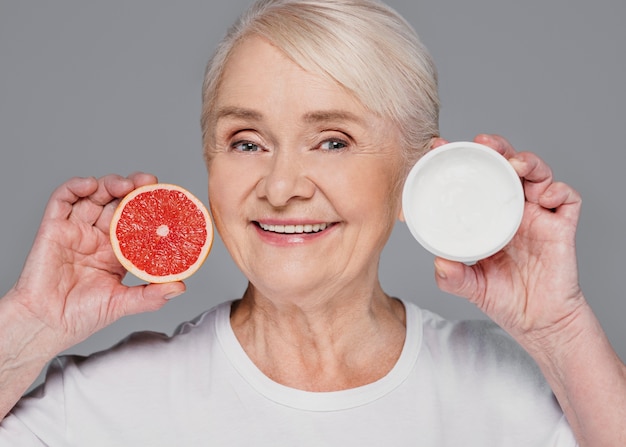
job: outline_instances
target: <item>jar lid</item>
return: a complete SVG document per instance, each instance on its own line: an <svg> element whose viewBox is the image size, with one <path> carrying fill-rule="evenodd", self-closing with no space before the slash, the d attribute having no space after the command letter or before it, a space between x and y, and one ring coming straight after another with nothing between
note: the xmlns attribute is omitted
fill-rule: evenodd
<svg viewBox="0 0 626 447"><path fill-rule="evenodd" d="M428 152L412 168L405 182L402 198L403 214L410 232L424 248L437 256L456 261L472 264L499 251L513 238L522 220L525 200L521 180L507 159L491 148L474 142L455 142L443 145Z"/></svg>

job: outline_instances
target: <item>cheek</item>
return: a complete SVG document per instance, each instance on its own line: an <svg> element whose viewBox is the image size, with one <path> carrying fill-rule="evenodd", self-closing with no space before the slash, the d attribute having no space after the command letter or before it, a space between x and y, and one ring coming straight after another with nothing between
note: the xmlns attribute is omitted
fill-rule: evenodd
<svg viewBox="0 0 626 447"><path fill-rule="evenodd" d="M394 221L399 213L402 181L401 176L401 169L397 169L393 164L384 162L378 158L374 160L364 160L351 164L349 169L326 169L324 179L317 184L325 186L324 191L327 196L333 198L332 202L348 217L358 218L367 216Z"/></svg>
<svg viewBox="0 0 626 447"><path fill-rule="evenodd" d="M222 221L229 219L238 208L238 197L240 193L236 179L238 175L232 173L228 166L217 160L213 160L210 165L208 172L208 194L210 207L217 226L219 227Z"/></svg>
<svg viewBox="0 0 626 447"><path fill-rule="evenodd" d="M400 211L401 197L395 182L392 184L389 183L389 177L384 178L373 178L368 187L361 185L361 189L368 194L361 194L360 200L362 209L367 209L371 215L373 212L377 217L383 221L387 221L391 225L393 225Z"/></svg>

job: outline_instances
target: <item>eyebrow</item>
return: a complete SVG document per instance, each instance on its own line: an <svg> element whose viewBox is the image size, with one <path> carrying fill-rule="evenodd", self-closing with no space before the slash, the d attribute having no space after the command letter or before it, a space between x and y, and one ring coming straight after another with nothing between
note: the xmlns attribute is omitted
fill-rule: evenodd
<svg viewBox="0 0 626 447"><path fill-rule="evenodd" d="M324 110L308 112L303 117L303 121L307 123L327 123L340 121L345 122L353 122L362 125L364 120L359 116L347 111L341 110ZM236 118L248 120L260 121L264 118L262 113L253 109L233 106L228 106L218 110L216 116L216 121L225 118Z"/></svg>
<svg viewBox="0 0 626 447"><path fill-rule="evenodd" d="M344 122L353 122L359 124L363 124L363 119L360 117L350 112L342 110L324 110L320 111L315 111L304 114L304 121L308 123L320 123L341 121Z"/></svg>
<svg viewBox="0 0 626 447"><path fill-rule="evenodd" d="M262 119L262 114L259 112L252 109L243 108L239 107L225 107L218 110L216 116L216 120L229 117L245 119L260 120Z"/></svg>

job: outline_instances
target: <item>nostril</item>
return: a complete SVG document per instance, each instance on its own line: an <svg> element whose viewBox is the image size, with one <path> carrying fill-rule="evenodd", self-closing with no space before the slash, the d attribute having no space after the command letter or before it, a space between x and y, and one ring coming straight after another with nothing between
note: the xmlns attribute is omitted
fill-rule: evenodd
<svg viewBox="0 0 626 447"><path fill-rule="evenodd" d="M273 207L285 207L292 199L308 199L314 196L315 186L306 173L301 167L293 163L275 161L271 169L257 184L256 191L259 198L266 199Z"/></svg>

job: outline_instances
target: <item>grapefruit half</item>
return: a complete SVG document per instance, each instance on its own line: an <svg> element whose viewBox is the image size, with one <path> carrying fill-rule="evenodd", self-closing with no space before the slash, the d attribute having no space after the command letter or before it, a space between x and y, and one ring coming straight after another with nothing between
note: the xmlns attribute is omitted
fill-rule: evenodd
<svg viewBox="0 0 626 447"><path fill-rule="evenodd" d="M210 216L204 204L187 190L177 185L158 183L139 187L125 196L117 207L110 225L110 237L113 250L120 263L131 273L144 281L152 283L162 283L184 280L196 272L205 260L212 246L213 240L213 228Z"/></svg>

